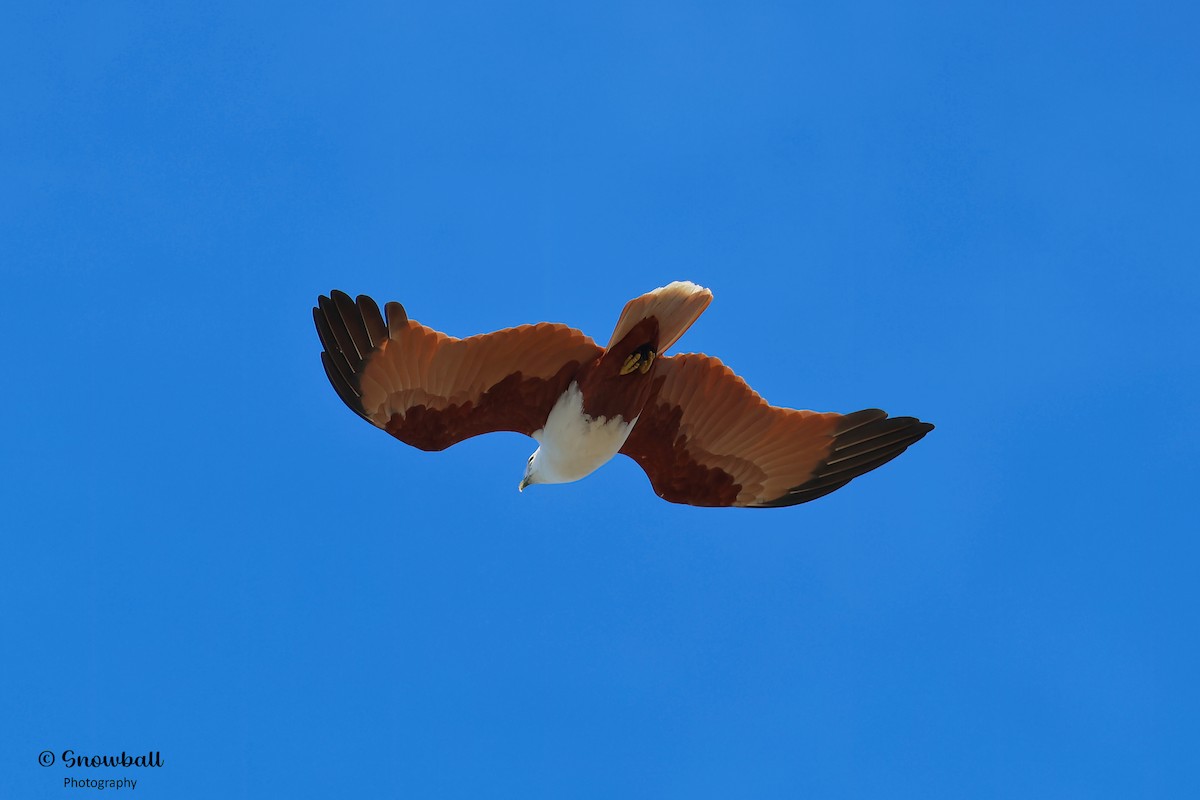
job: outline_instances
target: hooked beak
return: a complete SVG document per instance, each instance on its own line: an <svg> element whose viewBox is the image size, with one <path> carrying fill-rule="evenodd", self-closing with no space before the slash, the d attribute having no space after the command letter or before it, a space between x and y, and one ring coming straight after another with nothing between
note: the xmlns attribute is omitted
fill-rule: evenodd
<svg viewBox="0 0 1200 800"><path fill-rule="evenodd" d="M521 481L518 487L518 491L521 492L531 483L529 476L525 476Z"/></svg>

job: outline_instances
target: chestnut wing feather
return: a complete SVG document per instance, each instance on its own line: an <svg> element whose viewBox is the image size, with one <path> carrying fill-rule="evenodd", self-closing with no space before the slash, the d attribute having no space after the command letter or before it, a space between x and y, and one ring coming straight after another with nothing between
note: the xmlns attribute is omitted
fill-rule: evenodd
<svg viewBox="0 0 1200 800"><path fill-rule="evenodd" d="M345 404L363 418L410 445L426 450L441 450L467 438L492 431L513 431L531 435L542 426L551 408L583 365L597 358L604 351L580 331L553 322L525 325L463 339L453 338L409 319L400 303L387 303L385 316L368 296L351 297L337 290L320 297L313 318L323 346L322 361L331 384Z"/></svg>
<svg viewBox="0 0 1200 800"><path fill-rule="evenodd" d="M869 409L846 415L772 407L717 358L696 353L659 358L651 396L621 452L633 458L646 472L659 496L671 502L702 506L771 507L799 504L823 496L895 457L934 428L912 417L888 418L884 411Z"/></svg>

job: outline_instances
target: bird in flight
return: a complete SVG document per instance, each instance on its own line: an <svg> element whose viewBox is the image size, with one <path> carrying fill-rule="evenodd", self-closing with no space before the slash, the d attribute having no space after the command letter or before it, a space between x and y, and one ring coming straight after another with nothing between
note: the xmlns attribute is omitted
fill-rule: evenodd
<svg viewBox="0 0 1200 800"><path fill-rule="evenodd" d="M663 355L711 303L712 292L691 282L675 282L627 302L606 348L570 326L546 322L457 339L410 320L400 303L387 302L382 313L372 298L333 291L313 309L325 371L337 394L352 411L403 442L426 451L439 451L473 436L496 431L513 431L532 436L540 445L528 459L520 486L573 482L588 475L622 452L644 469L656 493L669 502L712 507L778 507L799 504L825 495L894 458L935 427L912 417L891 417L876 408L843 415L771 406L717 358L701 354Z"/></svg>

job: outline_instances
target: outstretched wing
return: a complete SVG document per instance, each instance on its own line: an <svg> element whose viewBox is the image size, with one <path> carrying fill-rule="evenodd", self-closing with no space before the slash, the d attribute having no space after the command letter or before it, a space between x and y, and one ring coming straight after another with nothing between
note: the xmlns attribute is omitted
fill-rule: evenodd
<svg viewBox="0 0 1200 800"><path fill-rule="evenodd" d="M933 425L909 417L888 418L884 411L869 409L845 415L772 407L718 359L696 353L658 359L652 395L621 451L635 460L645 471L659 496L671 502L702 506L771 507L793 505L821 497L894 458L933 429Z"/></svg>
<svg viewBox="0 0 1200 800"><path fill-rule="evenodd" d="M313 316L324 350L321 357L329 380L347 406L368 421L406 443L424 450L441 450L467 438L492 431L513 431L530 435L543 426L551 408L584 363L596 359L604 351L582 332L557 323L526 325L462 339L451 337L408 319L400 303L386 303L386 319L372 299L361 295L355 301L339 290L320 297Z"/></svg>

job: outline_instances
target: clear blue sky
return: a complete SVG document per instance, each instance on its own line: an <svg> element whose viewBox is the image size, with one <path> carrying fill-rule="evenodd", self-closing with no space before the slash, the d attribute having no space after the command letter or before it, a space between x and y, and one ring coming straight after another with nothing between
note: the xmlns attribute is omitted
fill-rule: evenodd
<svg viewBox="0 0 1200 800"><path fill-rule="evenodd" d="M38 767L38 752L161 751L162 770L92 770L87 777L138 777L137 797L430 797L1111 798L1197 796L1199 588L1195 506L1200 287L1200 20L1192 3L1054 3L553 3L102 4L11 3L0 26L0 246L6 351L0 458L0 796L63 798L63 766ZM347 412L325 381L309 311L316 295L334 288L405 303L414 318L457 336L543 319L571 323L603 341L626 299L677 278L711 286L717 299L680 346L720 356L774 404L843 412L873 406L934 421L938 430L895 462L816 503L777 511L699 510L660 502L634 463L621 458L580 484L515 491L532 440L501 433L429 455L404 447Z"/></svg>

